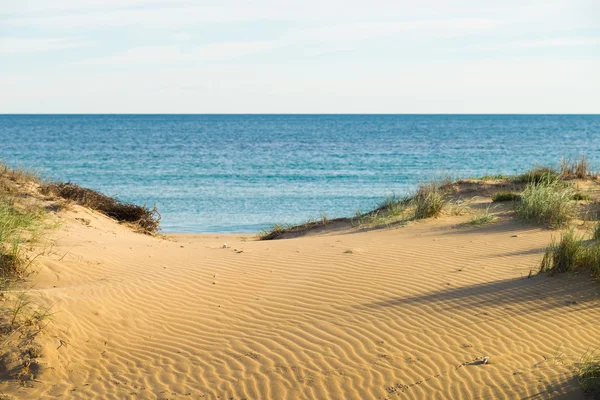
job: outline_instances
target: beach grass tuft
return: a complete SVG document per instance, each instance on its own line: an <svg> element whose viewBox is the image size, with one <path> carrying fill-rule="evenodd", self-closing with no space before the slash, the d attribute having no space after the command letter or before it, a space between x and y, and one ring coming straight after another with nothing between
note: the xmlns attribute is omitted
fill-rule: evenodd
<svg viewBox="0 0 600 400"><path fill-rule="evenodd" d="M150 208L146 206L141 206L122 201L105 195L92 189L84 188L76 184L69 182L52 182L42 185L42 192L49 195L53 195L65 199L73 201L78 204L98 211L118 221L128 223L132 225L142 232L149 234L157 234L160 230L160 221L161 217L156 207Z"/></svg>
<svg viewBox="0 0 600 400"><path fill-rule="evenodd" d="M497 218L491 213L492 209L491 206L487 206L484 210L474 215L469 222L469 224L477 226L484 225L492 222Z"/></svg>
<svg viewBox="0 0 600 400"><path fill-rule="evenodd" d="M557 171L550 167L537 166L530 170L529 170L522 174L517 175L512 178L512 181L516 183L538 183L543 182L549 180L557 180L559 176Z"/></svg>
<svg viewBox="0 0 600 400"><path fill-rule="evenodd" d="M259 232L258 237L259 240L270 240L278 237L283 234L291 228L289 225L279 224L274 224L268 229L264 229Z"/></svg>
<svg viewBox="0 0 600 400"><path fill-rule="evenodd" d="M47 323L45 321L51 316L50 307L43 309L37 308L30 299L26 290L19 289L17 283L27 276L28 269L35 259L30 254L43 229L50 226L45 222L46 213L41 203L32 200L30 196L31 184L39 184L39 175L23 170L13 170L1 164L0 169L0 286L2 301L0 308L0 341L2 345L0 352L0 367L5 375L15 379L23 384L35 379L39 369L35 359L41 356L40 347L33 343L34 339L43 329Z"/></svg>
<svg viewBox="0 0 600 400"><path fill-rule="evenodd" d="M576 158L572 160L566 159L561 160L559 168L560 174L566 177L573 177L583 179L593 174L586 156L581 156L580 158Z"/></svg>
<svg viewBox="0 0 600 400"><path fill-rule="evenodd" d="M600 223L596 223L593 228L592 231L592 238L597 241L600 241Z"/></svg>
<svg viewBox="0 0 600 400"><path fill-rule="evenodd" d="M410 205L414 208L413 215L415 220L428 218L437 217L441 214L446 202L445 189L452 181L445 179L443 180L435 180L431 182L421 184L415 194L410 201Z"/></svg>
<svg viewBox="0 0 600 400"><path fill-rule="evenodd" d="M495 192L491 197L492 201L495 202L503 202L516 201L520 201L521 199L521 195L517 193L513 192Z"/></svg>
<svg viewBox="0 0 600 400"><path fill-rule="evenodd" d="M574 213L574 208L571 202L574 190L570 187L566 185L556 176L548 175L544 175L543 179L539 180L532 180L521 194L521 201L516 203L516 213L519 218L528 221L532 220L542 224L546 224L553 227L558 227L566 225L573 217Z"/></svg>
<svg viewBox="0 0 600 400"><path fill-rule="evenodd" d="M561 234L560 240L553 239L549 246L547 247L543 258L540 265L539 273L546 272L552 274L585 270L589 270L594 277L600 278L600 242L597 240L587 240L582 236L575 233L573 229L569 229Z"/></svg>
<svg viewBox="0 0 600 400"><path fill-rule="evenodd" d="M583 356L580 362L577 366L577 378L581 388L588 397L594 399L600 398L600 355L594 352L589 352Z"/></svg>
<svg viewBox="0 0 600 400"><path fill-rule="evenodd" d="M31 207L20 208L15 205L14 199L5 192L0 194L0 285L2 285L15 276L21 275L28 264L28 260L23 253L23 246L34 238L36 234L42 228L44 210Z"/></svg>
<svg viewBox="0 0 600 400"><path fill-rule="evenodd" d="M571 197L571 200L576 201L591 201L592 199L592 197L585 193L578 191L577 191L573 193Z"/></svg>
<svg viewBox="0 0 600 400"><path fill-rule="evenodd" d="M486 174L482 176L476 177L471 177L470 179L474 180L489 181L504 180L510 178L509 175L508 175L500 173L498 174Z"/></svg>

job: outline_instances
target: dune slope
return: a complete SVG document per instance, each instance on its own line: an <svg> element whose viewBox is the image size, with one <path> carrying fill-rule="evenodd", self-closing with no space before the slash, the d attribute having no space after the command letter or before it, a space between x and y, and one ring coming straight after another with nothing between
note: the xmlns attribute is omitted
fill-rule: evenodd
<svg viewBox="0 0 600 400"><path fill-rule="evenodd" d="M177 235L168 240L137 234L96 213L76 207L60 216L63 223L51 252L42 257L33 295L43 305L53 304L54 320L43 339L44 371L32 388L20 388L5 384L2 390L19 398L177 399L182 398L231 399L504 398L576 398L581 395L571 367L586 350L600 346L600 310L597 284L587 277L530 275L554 232L504 220L482 227L459 226L464 216L417 223L400 228L348 234L327 235L266 242L239 235ZM490 357L488 365L478 361L483 356Z"/></svg>

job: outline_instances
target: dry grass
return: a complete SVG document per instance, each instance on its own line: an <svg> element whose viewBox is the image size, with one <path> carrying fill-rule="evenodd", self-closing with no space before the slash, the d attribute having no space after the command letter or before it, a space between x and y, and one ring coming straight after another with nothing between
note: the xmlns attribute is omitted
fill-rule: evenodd
<svg viewBox="0 0 600 400"><path fill-rule="evenodd" d="M561 160L560 164L559 169L560 174L565 177L572 177L580 179L585 179L586 177L594 175L591 170L589 163L586 157L582 156L581 158L576 158L572 160L566 159Z"/></svg>
<svg viewBox="0 0 600 400"><path fill-rule="evenodd" d="M118 221L129 223L144 233L155 234L159 232L160 228L159 224L161 217L156 207L151 209L146 206L141 206L121 201L112 197L107 196L94 190L82 187L74 183L53 182L42 185L42 193L57 196L61 198L73 201L78 204L100 212Z"/></svg>
<svg viewBox="0 0 600 400"><path fill-rule="evenodd" d="M258 240L271 240L277 238L292 228L292 227L288 225L278 224L273 224L269 229L261 230L258 235Z"/></svg>

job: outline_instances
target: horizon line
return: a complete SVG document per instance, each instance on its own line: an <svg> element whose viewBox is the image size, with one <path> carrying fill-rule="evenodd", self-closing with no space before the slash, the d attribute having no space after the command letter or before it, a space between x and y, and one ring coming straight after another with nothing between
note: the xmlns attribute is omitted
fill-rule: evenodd
<svg viewBox="0 0 600 400"><path fill-rule="evenodd" d="M109 112L105 113L99 112L94 112L90 113L0 113L0 116L55 116L59 115L66 116L72 116L95 115L102 116L115 115L124 116L128 115L135 116L140 116L144 115L151 116L163 115L182 116L255 116L313 116L317 115L326 116L366 116L370 115L377 116L474 116L531 116L535 115L540 116L600 116L600 113L504 113L267 113L172 113L115 113Z"/></svg>

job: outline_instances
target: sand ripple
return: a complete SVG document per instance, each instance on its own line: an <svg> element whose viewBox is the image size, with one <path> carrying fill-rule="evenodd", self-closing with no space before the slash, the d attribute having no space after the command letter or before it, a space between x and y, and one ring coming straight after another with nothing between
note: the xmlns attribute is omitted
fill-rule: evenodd
<svg viewBox="0 0 600 400"><path fill-rule="evenodd" d="M577 395L569 365L587 350L599 346L600 309L595 284L584 277L527 277L530 269L535 267L552 233L506 222L479 229L455 229L453 220L417 224L400 229L269 242L250 241L238 236L180 236L173 242L133 234L98 217L90 227L67 223L53 253L45 258L37 287L43 303L54 304L57 314L44 343L46 369L33 389L14 389L19 397L28 398L157 399L162 398L248 399L541 398ZM479 365L478 357L490 356L490 364ZM59 339L69 344L57 349ZM219 248L226 241L231 248Z"/></svg>

